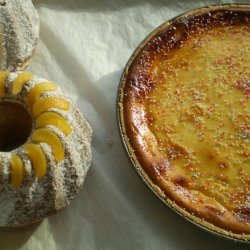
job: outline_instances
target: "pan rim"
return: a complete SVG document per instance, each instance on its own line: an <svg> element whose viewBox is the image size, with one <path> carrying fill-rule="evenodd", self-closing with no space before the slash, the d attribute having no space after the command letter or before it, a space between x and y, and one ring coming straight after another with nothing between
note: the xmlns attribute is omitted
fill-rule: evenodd
<svg viewBox="0 0 250 250"><path fill-rule="evenodd" d="M147 43L149 41L157 34L166 28L174 22L180 19L197 14L203 13L207 11L222 9L239 8L246 8L250 10L250 4L242 3L232 3L228 4L215 4L202 7L190 10L180 14L166 21L151 32L143 39L135 49L129 59L122 73L118 87L116 103L116 118L120 137L125 151L134 169L143 182L153 193L155 197L159 199L162 203L187 221L188 221L195 225L201 229L215 236L226 239L231 240L235 242L240 243L250 244L250 238L246 239L244 234L239 234L233 233L221 228L216 226L211 223L207 222L196 216L188 212L183 208L175 203L175 202L164 196L160 190L151 180L141 166L137 160L132 148L127 137L124 123L123 110L123 92L129 67L130 67L134 60Z"/></svg>

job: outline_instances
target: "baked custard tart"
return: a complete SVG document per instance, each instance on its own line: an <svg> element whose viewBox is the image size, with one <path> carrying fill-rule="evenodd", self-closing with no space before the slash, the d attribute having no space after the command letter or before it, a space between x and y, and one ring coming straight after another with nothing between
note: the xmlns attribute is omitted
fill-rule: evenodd
<svg viewBox="0 0 250 250"><path fill-rule="evenodd" d="M249 242L250 238L250 103L250 5L220 5L191 11L165 23L153 32L141 43L132 56L127 65L121 80L118 95L118 120L123 141L127 151L136 169L150 187L164 202L186 218L209 231L232 239Z"/></svg>

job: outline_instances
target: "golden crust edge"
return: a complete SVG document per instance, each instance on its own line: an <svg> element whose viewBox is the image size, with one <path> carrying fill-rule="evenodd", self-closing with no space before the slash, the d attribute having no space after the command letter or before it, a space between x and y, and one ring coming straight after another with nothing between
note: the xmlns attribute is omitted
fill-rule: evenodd
<svg viewBox="0 0 250 250"><path fill-rule="evenodd" d="M167 197L164 192L158 185L154 183L139 162L134 152L134 150L127 135L127 131L126 131L123 113L123 106L119 103L119 116L120 127L122 135L123 140L131 161L137 171L144 181L149 187L163 202L169 206L179 214L184 216L187 219L201 227L206 228L216 233L224 235L229 237L246 241L250 241L250 234L234 233L232 232L217 226L195 215L183 208L174 201Z"/></svg>
<svg viewBox="0 0 250 250"><path fill-rule="evenodd" d="M230 231L217 226L195 215L184 209L166 196L161 188L153 182L141 165L138 160L134 152L134 150L127 135L124 116L124 107L123 103L124 99L124 90L128 73L128 69L132 64L137 56L144 47L154 36L162 31L174 22L193 15L197 14L201 14L208 11L221 9L240 8L238 9L246 8L250 10L250 4L221 4L219 5L211 5L197 9L189 11L171 20L164 23L157 28L151 33L141 42L132 55L127 64L124 70L123 74L121 78L120 83L118 90L117 104L118 108L117 112L118 114L118 121L120 129L121 136L125 147L134 167L138 173L144 181L149 187L163 202L174 210L179 214L198 226L220 236L225 236L237 240L241 240L246 242L250 241L250 234L238 233L234 233ZM131 106L128 108L131 109Z"/></svg>

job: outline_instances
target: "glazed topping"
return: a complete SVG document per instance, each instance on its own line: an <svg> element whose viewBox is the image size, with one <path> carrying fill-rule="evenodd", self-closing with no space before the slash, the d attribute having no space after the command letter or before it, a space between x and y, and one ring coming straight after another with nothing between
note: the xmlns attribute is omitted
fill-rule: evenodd
<svg viewBox="0 0 250 250"><path fill-rule="evenodd" d="M22 159L18 156L14 154L13 154L10 160L11 170L11 181L14 187L16 188L20 186L24 178L24 168Z"/></svg>
<svg viewBox="0 0 250 250"><path fill-rule="evenodd" d="M24 148L29 158L31 159L33 168L34 168L37 178L40 179L46 174L47 164L45 155L43 151L39 145L33 144L26 144L25 143Z"/></svg>
<svg viewBox="0 0 250 250"><path fill-rule="evenodd" d="M8 72L4 71L5 72L0 72L0 97L3 97L5 95L6 81L9 74Z"/></svg>
<svg viewBox="0 0 250 250"><path fill-rule="evenodd" d="M44 127L47 125L51 125L55 126L61 130L65 135L69 135L71 132L71 128L69 124L66 120L65 118L58 114L54 112L46 112L37 117L37 118L35 122L38 127Z"/></svg>
<svg viewBox="0 0 250 250"><path fill-rule="evenodd" d="M133 135L128 137L132 141L137 138L136 145L140 145L139 153L143 154L147 148L151 151L153 162L149 171L174 184L176 188L180 187L190 191L191 195L200 194L206 198L192 199L191 203L199 202L205 204L209 199L216 201L218 209L217 216L229 211L239 222L250 223L250 117L249 113L250 107L249 93L250 89L250 29L249 18L242 18L242 22L236 21L241 18L236 15L235 21L221 21L215 22L212 18L208 21L199 17L203 24L190 21L189 26L183 21L178 22L171 28L152 39L144 50L140 53L130 71L124 96L125 102L129 96L129 107L132 111L132 123L126 124L128 129ZM211 219L209 208L206 215L214 222L216 218ZM210 200L211 210L215 205ZM191 211L199 214L198 209ZM249 226L243 230L250 231Z"/></svg>
<svg viewBox="0 0 250 250"><path fill-rule="evenodd" d="M17 94L22 90L24 85L26 84L28 80L30 80L33 76L32 74L27 72L24 72L20 74L14 81L12 87L12 92L13 94Z"/></svg>
<svg viewBox="0 0 250 250"><path fill-rule="evenodd" d="M48 82L43 82L38 84L31 89L27 96L27 103L29 107L32 107L35 102L39 99L41 94L45 91L52 91L56 90L56 85L52 83Z"/></svg>
<svg viewBox="0 0 250 250"><path fill-rule="evenodd" d="M48 129L44 128L40 128L40 129L35 130L32 135L32 140L35 142L44 142L51 146L53 154L57 162L59 162L63 160L64 158L64 148L58 136L52 131Z"/></svg>
<svg viewBox="0 0 250 250"><path fill-rule="evenodd" d="M45 97L47 98L42 98L36 101L33 106L32 109L33 116L36 117L51 108L55 108L67 111L70 109L70 103L64 99L59 97Z"/></svg>

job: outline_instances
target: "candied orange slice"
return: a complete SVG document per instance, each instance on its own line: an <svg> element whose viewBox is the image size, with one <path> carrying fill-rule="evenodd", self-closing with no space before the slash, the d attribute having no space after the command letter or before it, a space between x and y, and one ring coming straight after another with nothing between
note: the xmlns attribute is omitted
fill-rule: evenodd
<svg viewBox="0 0 250 250"><path fill-rule="evenodd" d="M20 186L24 178L24 165L22 159L18 156L14 154L11 157L10 163L11 167L11 181L14 187L16 187L16 188Z"/></svg>
<svg viewBox="0 0 250 250"><path fill-rule="evenodd" d="M42 127L48 125L52 125L58 127L65 135L69 135L71 132L71 128L69 124L66 120L65 118L58 114L54 112L46 112L42 114L36 119L36 125Z"/></svg>
<svg viewBox="0 0 250 250"><path fill-rule="evenodd" d="M26 72L21 73L13 82L12 91L13 94L18 94L22 89L25 83L33 77L33 74Z"/></svg>
<svg viewBox="0 0 250 250"><path fill-rule="evenodd" d="M32 136L32 140L36 142L44 142L51 146L53 154L57 162L62 161L64 158L64 149L62 144L58 136L52 131L46 128L40 128L36 130L35 130Z"/></svg>
<svg viewBox="0 0 250 250"><path fill-rule="evenodd" d="M32 106L39 98L42 93L42 92L47 91L52 91L57 89L55 88L57 88L55 84L48 82L42 82L33 87L30 91L27 96L27 103L29 107L33 107Z"/></svg>
<svg viewBox="0 0 250 250"><path fill-rule="evenodd" d="M31 159L33 168L34 168L37 178L40 179L46 174L47 167L47 163L45 155L42 149L39 145L33 144L25 144L24 147L25 150L30 159Z"/></svg>
<svg viewBox="0 0 250 250"><path fill-rule="evenodd" d="M36 117L38 116L50 108L56 108L67 111L70 109L70 103L62 98L56 97L48 97L46 98L38 99L34 104L32 108L32 112L35 118Z"/></svg>
<svg viewBox="0 0 250 250"><path fill-rule="evenodd" d="M5 95L6 81L9 74L9 72L5 71L0 71L0 97L3 97Z"/></svg>

